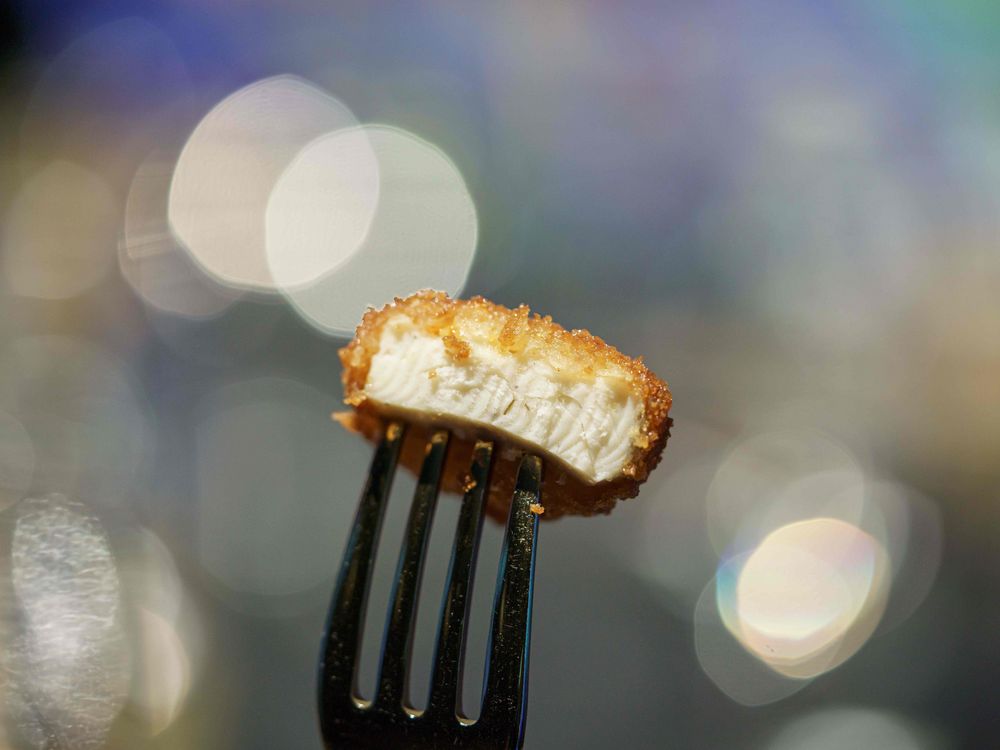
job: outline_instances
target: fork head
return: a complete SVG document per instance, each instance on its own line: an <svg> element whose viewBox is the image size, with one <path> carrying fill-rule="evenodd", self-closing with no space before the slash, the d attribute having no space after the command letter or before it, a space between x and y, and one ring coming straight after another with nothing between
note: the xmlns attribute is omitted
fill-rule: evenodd
<svg viewBox="0 0 1000 750"><path fill-rule="evenodd" d="M532 455L523 456L509 514L499 568L480 717L474 722L463 715L460 702L467 619L493 451L492 442L477 442L458 521L442 605L428 706L422 712L413 708L406 691L420 579L449 439L447 431L435 432L427 446L399 557L384 637L376 695L370 700L361 699L357 690L357 669L367 598L382 520L404 435L404 425L390 422L375 452L348 543L330 609L320 662L319 708L322 737L327 748L519 748L523 743L533 582L538 519L531 506L540 502L542 460Z"/></svg>

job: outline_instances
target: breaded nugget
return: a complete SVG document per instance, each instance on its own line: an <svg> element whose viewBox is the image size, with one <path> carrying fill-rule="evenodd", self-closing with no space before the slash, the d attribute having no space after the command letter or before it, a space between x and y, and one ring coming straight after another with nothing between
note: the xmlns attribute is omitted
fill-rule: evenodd
<svg viewBox="0 0 1000 750"><path fill-rule="evenodd" d="M522 449L544 456L545 464L542 496L545 520L568 514L608 513L618 499L633 497L659 460L669 433L671 397L667 384L655 376L639 359L631 359L585 330L565 330L546 316L532 315L526 305L512 310L484 299L454 300L441 292L423 291L366 313L353 341L340 351L346 402L356 411L336 416L343 425L376 439L382 418L400 417L412 425L402 458L403 465L418 469L423 454L420 442L434 427L447 426L453 435L444 482L445 490L460 491L475 439L486 436L498 443L489 507L493 515L503 515L513 487L514 465Z"/></svg>

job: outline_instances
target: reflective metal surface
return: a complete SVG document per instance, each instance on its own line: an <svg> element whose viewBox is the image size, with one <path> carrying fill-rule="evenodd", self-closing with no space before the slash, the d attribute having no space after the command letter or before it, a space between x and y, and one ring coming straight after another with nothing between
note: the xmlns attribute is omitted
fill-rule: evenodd
<svg viewBox="0 0 1000 750"><path fill-rule="evenodd" d="M428 709L420 711L413 707L406 692L414 623L422 569L448 444L448 432L435 433L428 444L401 549L383 644L377 692L371 701L362 700L356 688L358 654L371 571L384 512L403 437L403 425L390 423L373 459L332 602L320 664L320 727L327 748L521 748L524 736L532 594L538 521L530 506L540 500L542 461L528 454L522 460L513 497L499 567L481 716L477 721L468 720L459 706L466 623L492 456L492 444L480 441L475 448L469 483L460 512L444 595Z"/></svg>

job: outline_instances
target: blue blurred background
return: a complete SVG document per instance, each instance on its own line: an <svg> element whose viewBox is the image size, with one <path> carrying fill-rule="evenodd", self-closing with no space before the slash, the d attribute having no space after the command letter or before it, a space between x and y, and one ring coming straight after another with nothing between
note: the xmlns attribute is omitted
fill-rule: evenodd
<svg viewBox="0 0 1000 750"><path fill-rule="evenodd" d="M325 609L370 451L328 419L342 402L336 353L365 308L426 286L532 308L570 327L590 329L669 380L675 399L673 434L661 465L638 497L606 517L541 525L526 748L942 749L998 747L1000 430L1000 6L973 1L402 4L191 0L80 2L32 0L0 10L0 569L3 591L0 748L319 748L313 678ZM417 632L414 697L423 700L456 503L440 504ZM380 624L412 479L401 475L384 533L360 683L370 692ZM487 528L470 637L466 703L474 715L501 530Z"/></svg>

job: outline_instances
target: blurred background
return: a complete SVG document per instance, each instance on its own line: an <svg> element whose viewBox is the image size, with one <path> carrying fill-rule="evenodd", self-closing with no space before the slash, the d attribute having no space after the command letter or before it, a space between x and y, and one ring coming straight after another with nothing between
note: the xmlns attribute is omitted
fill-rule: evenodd
<svg viewBox="0 0 1000 750"><path fill-rule="evenodd" d="M944 749L998 747L1000 441L1000 10L989 2L959 1L410 4L180 0L4 3L0 21L0 555L1 748L320 748L314 705L315 662L327 603L370 451L328 419L341 402L337 352L367 306L427 286L531 307L571 328L586 328L649 364L675 392L674 429L662 463L640 494L607 517L563 520L540 527L526 748ZM424 701L437 610L458 503L441 500L417 630L415 698ZM398 475L372 598L361 688L370 694L383 611L413 479ZM465 708L474 717L501 529L487 527L470 636Z"/></svg>

